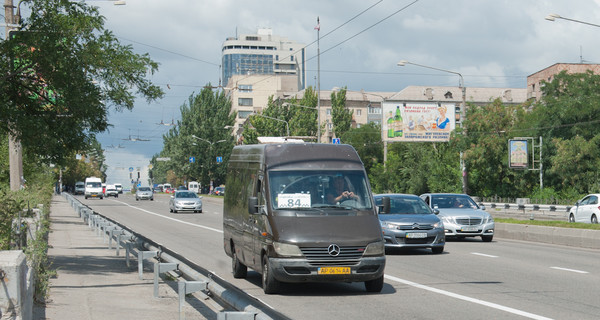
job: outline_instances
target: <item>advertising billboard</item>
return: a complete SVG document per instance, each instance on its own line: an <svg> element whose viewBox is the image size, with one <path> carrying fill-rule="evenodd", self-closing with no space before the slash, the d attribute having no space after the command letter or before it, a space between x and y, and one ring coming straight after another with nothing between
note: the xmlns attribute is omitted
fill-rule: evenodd
<svg viewBox="0 0 600 320"><path fill-rule="evenodd" d="M510 139L509 142L509 168L520 169L526 169L529 167L528 160L528 141L519 139L520 140L514 139Z"/></svg>
<svg viewBox="0 0 600 320"><path fill-rule="evenodd" d="M450 134L455 128L456 122L455 103L440 103L434 102L430 103L390 102L385 102L383 105L383 118L382 129L384 133L383 139L388 142L449 142Z"/></svg>

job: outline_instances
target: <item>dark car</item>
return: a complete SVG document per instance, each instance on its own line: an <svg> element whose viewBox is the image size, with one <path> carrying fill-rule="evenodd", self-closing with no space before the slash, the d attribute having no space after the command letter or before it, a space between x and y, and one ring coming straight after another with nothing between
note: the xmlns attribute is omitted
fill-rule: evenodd
<svg viewBox="0 0 600 320"><path fill-rule="evenodd" d="M188 190L188 188L187 187L182 185L182 186L177 187L177 190Z"/></svg>
<svg viewBox="0 0 600 320"><path fill-rule="evenodd" d="M430 209L425 202L416 195L400 194L376 194L374 198L377 206L381 208L378 215L384 235L385 245L386 248L430 248L434 254L443 253L445 242L444 224L436 214L440 211ZM389 198L389 206L384 206L384 202Z"/></svg>
<svg viewBox="0 0 600 320"><path fill-rule="evenodd" d="M213 191L213 193L214 195L223 196L225 195L225 187L216 187Z"/></svg>

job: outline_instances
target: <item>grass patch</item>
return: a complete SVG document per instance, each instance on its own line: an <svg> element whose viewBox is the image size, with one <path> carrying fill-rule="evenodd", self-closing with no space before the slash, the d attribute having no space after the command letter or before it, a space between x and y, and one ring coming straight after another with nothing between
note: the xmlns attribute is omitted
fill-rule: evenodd
<svg viewBox="0 0 600 320"><path fill-rule="evenodd" d="M545 226L554 227L570 228L583 229L600 230L600 224L576 223L570 223L566 221L555 221L533 220L522 220L511 218L494 218L494 221L500 223L522 224L529 225Z"/></svg>

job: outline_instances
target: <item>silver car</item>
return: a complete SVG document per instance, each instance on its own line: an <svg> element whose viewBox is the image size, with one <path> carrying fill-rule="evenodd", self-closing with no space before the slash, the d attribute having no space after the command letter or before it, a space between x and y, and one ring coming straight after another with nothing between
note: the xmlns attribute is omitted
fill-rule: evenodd
<svg viewBox="0 0 600 320"><path fill-rule="evenodd" d="M480 207L471 197L465 194L451 194L433 193L431 194L424 194L420 196L431 208L439 210L439 216L442 220L444 224L445 232L446 237L454 237L459 238L480 236L484 242L490 242L493 238L495 226L494 220L490 214L486 212L484 207Z"/></svg>
<svg viewBox="0 0 600 320"><path fill-rule="evenodd" d="M171 197L169 203L169 211L175 213L183 211L197 212L202 213L202 202L201 198L195 192L186 190L177 190Z"/></svg>
<svg viewBox="0 0 600 320"><path fill-rule="evenodd" d="M139 187L136 191L135 195L136 201L139 201L141 198L142 200L145 199L154 200L153 192L151 188L149 187Z"/></svg>
<svg viewBox="0 0 600 320"><path fill-rule="evenodd" d="M438 216L439 211L430 209L425 202L416 195L400 194L378 194L374 196L376 204L380 209L378 216L382 227L386 248L430 248L435 255L444 252L445 238L444 225ZM386 204L389 198L389 206Z"/></svg>

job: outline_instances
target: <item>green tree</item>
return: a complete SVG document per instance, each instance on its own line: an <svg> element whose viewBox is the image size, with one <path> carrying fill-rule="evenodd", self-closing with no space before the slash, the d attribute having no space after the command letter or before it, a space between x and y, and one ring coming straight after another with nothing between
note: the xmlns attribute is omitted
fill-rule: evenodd
<svg viewBox="0 0 600 320"><path fill-rule="evenodd" d="M376 123L369 123L357 128L351 128L340 137L344 143L352 145L356 150L364 164L366 170L368 174L376 163L383 163L383 144L381 138L381 126Z"/></svg>
<svg viewBox="0 0 600 320"><path fill-rule="evenodd" d="M109 109L112 105L118 110L133 108L135 95L140 95L151 101L162 96L162 90L146 79L148 75L154 73L159 66L146 55L134 54L131 46L122 45L110 31L104 29L104 17L100 16L97 8L84 3L60 0L24 0L19 5L31 7L31 15L22 21L21 32L0 42L0 72L2 76L0 83L0 118L11 120L0 122L0 133L12 133L24 145L24 152L40 156L39 160L48 163L60 164L74 152L87 149L94 134L107 130Z"/></svg>
<svg viewBox="0 0 600 320"><path fill-rule="evenodd" d="M212 181L215 186L225 182L226 164L234 144L233 137L227 128L233 126L236 114L230 114L231 102L225 95L223 91L212 91L210 83L198 94L192 94L186 103L180 107L181 119L169 132L163 136L164 145L160 157L169 157L170 161L164 162L156 160L156 156L152 158L153 170L153 176L156 181L168 181L172 183L181 184L185 181L197 180L205 187ZM222 162L217 164L216 157L222 157ZM195 162L189 162L190 157L195 157Z"/></svg>
<svg viewBox="0 0 600 320"><path fill-rule="evenodd" d="M353 112L346 108L346 93L347 89L344 87L336 93L335 91L331 93L331 99L332 109L331 113L333 126L333 130L336 137L341 137L351 128L352 124L352 116Z"/></svg>
<svg viewBox="0 0 600 320"><path fill-rule="evenodd" d="M551 165L547 173L556 175L556 180L561 182L560 189L568 189L572 188L580 194L600 192L600 177L597 169L600 165L600 135L596 135L589 141L579 135L567 140L563 139L557 138L552 141L553 145L556 146L556 153L550 159Z"/></svg>

